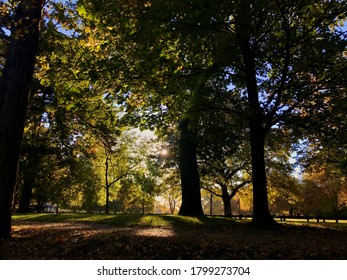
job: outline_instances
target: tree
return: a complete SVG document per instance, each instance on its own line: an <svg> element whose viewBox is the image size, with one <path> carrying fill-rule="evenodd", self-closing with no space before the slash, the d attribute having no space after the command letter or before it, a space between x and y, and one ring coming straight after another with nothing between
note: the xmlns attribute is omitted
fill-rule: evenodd
<svg viewBox="0 0 347 280"><path fill-rule="evenodd" d="M302 197L303 201L301 202L302 208L307 207L314 201L314 207L310 209L310 212L317 215L333 216L338 219L340 215L347 211L347 190L346 177L341 174L338 169L335 170L325 164L322 165L317 167L304 177L304 190L308 191L310 195Z"/></svg>
<svg viewBox="0 0 347 280"><path fill-rule="evenodd" d="M203 180L202 187L218 197L222 198L224 207L224 216L232 216L231 201L240 189L252 183L250 172L250 161L249 148L246 140L248 136L246 129L245 123L241 117L230 116L230 113L220 110L214 110L202 117L200 133L199 138L200 146L198 150L199 163L199 167ZM223 98L221 102L226 107L227 100ZM216 106L216 100L213 105Z"/></svg>
<svg viewBox="0 0 347 280"><path fill-rule="evenodd" d="M281 169L273 170L268 171L268 177L267 179L268 183L269 203L269 207L272 215L294 215L299 201L301 197L300 196L301 191L300 189L301 185L295 177L289 173L287 173L285 168Z"/></svg>
<svg viewBox="0 0 347 280"><path fill-rule="evenodd" d="M5 63L0 82L0 155L1 153L0 164L0 237L1 243L10 238L12 203L15 186L20 151L21 141L23 136L25 117L30 97L30 86L33 76L36 53L38 49L39 35L39 25L41 18L41 12L44 2L36 0L26 0L19 2L14 13L14 18L11 27L11 36ZM1 258L5 254L1 251Z"/></svg>
<svg viewBox="0 0 347 280"><path fill-rule="evenodd" d="M346 15L346 1L323 2L318 4L311 0L304 0L299 3L283 1L221 1L217 3L209 1L150 1L128 2L120 0L115 6L113 1L104 1L102 6L98 1L79 1L77 11L82 17L81 21L86 31L83 36L85 50L92 50L97 58L102 53L102 63L98 64L96 59L80 59L87 65L93 61L97 67L91 71L81 71L96 80L107 97L124 109L129 119L144 127L154 127L171 117L170 122L189 122L188 131L196 133L199 127L199 113L208 108L228 110L231 115L242 115L248 124L252 166L254 215L253 221L255 225L275 224L269 212L266 173L265 144L273 128L283 129L287 127L298 133L294 136L303 137L312 129L317 130L322 120L325 128L332 131L331 118L324 118L332 113L332 106L344 93L345 87L343 73L346 68L344 32L337 30L336 26ZM220 103L214 105L215 97L221 92L229 95L231 107L221 108ZM115 75L107 81L107 71ZM206 90L208 83L217 85ZM111 45L105 38L113 38ZM203 108L202 103L210 105Z"/></svg>
<svg viewBox="0 0 347 280"><path fill-rule="evenodd" d="M158 175L156 168L153 169L149 160L147 159L143 159L144 161L140 162L136 168L130 171L121 178L120 181L116 196L115 197L119 208L115 210L125 213L138 213L145 214L147 208L150 212L153 207L154 197L156 195L160 192L160 185Z"/></svg>
<svg viewBox="0 0 347 280"><path fill-rule="evenodd" d="M132 18L134 14L140 18L139 23L136 18L130 21L136 23L136 26L149 28L142 17L143 13L141 5L137 6L120 1L117 9L112 9L113 14L121 13L120 17L113 18L109 17L108 12L110 3L105 2L103 7L99 7L98 3L81 1L80 0L78 10L85 19L84 23L97 27L92 37L101 44L106 33L113 37L115 44L107 44L106 48L115 49L112 59L105 58L104 68L112 69L116 67L119 71L117 75L119 84L112 83L114 87L108 90L112 99L116 101L127 113L125 119L133 125L138 125L149 128L175 122L185 123L182 133L182 143L181 161L190 160L188 163L181 162L182 188L184 197L180 213L186 215L202 215L199 178L198 177L197 163L191 164L196 157L195 150L188 148L195 146L193 138L195 121L189 114L196 106L194 104L195 96L199 94L199 85L190 81L182 82L180 86L170 81L171 89L179 95L186 96L187 100L183 98L176 99L177 104L168 103L170 109L166 108L159 92L158 83L166 89L168 79L162 76L158 79L154 76L159 65L152 69L143 62L143 55L136 46L141 49L146 47L145 39L141 44L135 43L134 32L139 36L140 32L136 28L130 27L128 15ZM163 62L168 63L167 67L174 67L178 63L173 63L164 57L162 52ZM160 35L156 26L154 38L158 41ZM194 206L199 208L191 211L194 207L190 207L191 201L195 201ZM163 111L170 113L163 118ZM161 33L167 37L169 33ZM166 123L162 121L165 117ZM186 137L187 133L191 136ZM189 167L189 170L183 166Z"/></svg>
<svg viewBox="0 0 347 280"><path fill-rule="evenodd" d="M179 212L180 215L198 216L203 215L202 205L201 204L200 181L198 170L198 166L196 154L197 144L197 138L194 132L189 126L189 119L186 119L180 122L179 127L181 135L180 136L179 166L181 178L182 198L182 203Z"/></svg>
<svg viewBox="0 0 347 280"><path fill-rule="evenodd" d="M60 142L61 156L71 163L69 167L70 183L73 197L70 202L74 204L74 208L80 207L92 212L97 200L100 179L107 178L104 186L108 193L105 199L109 199L109 191L114 182L108 176L111 158L110 153L120 133L120 128L118 115L121 111L107 97L107 91L103 86L103 79L112 74L105 71L101 76L102 59L112 50L108 49L101 50L95 44L90 34L94 32L84 25L79 16L74 3L70 2L51 3L50 17L45 21L42 45L42 50L38 58L36 77L40 80L41 85L52 89L55 108L49 112L49 126L54 132L52 137ZM101 176L98 164L99 150L100 145L107 155L104 162L106 175ZM110 204L106 203L106 208Z"/></svg>
<svg viewBox="0 0 347 280"><path fill-rule="evenodd" d="M114 145L111 147L103 146L104 154L104 182L103 186L105 190L105 213L108 214L109 212L109 205L111 193L111 188L117 183L119 183L138 167L143 160L141 153L135 148L136 138L132 136L127 132L124 132L123 135L119 136L117 140L114 141ZM142 148L140 152L145 152Z"/></svg>
<svg viewBox="0 0 347 280"><path fill-rule="evenodd" d="M234 12L234 16L230 23L235 34L234 46L238 49L242 59L239 63L234 64L235 69L243 79L233 79L246 90L252 159L254 210L253 223L260 225L273 223L268 208L264 154L264 147L266 136L275 124L281 127L291 118L298 117L297 121L307 115L311 116L310 126L315 121L311 109L311 105L326 96L333 98L339 93L343 80L341 73L345 67L345 63L342 58L342 52L345 47L345 42L331 26L335 25L346 15L346 2L328 2L317 5L312 1L303 1L299 4L283 2L249 1L238 1ZM330 108L314 106L314 110L325 110L329 112Z"/></svg>
<svg viewBox="0 0 347 280"><path fill-rule="evenodd" d="M30 210L30 204L35 183L36 178L41 168L45 157L49 156L53 157L62 153L57 142L57 137L54 137L54 124L51 118L52 109L54 101L54 93L48 88L38 88L39 84L35 78L30 90L33 92L31 102L28 107L21 152L20 162L18 171L19 175L17 189L18 193L20 191L21 195L17 212L24 213L28 213ZM55 176L47 176L52 178Z"/></svg>

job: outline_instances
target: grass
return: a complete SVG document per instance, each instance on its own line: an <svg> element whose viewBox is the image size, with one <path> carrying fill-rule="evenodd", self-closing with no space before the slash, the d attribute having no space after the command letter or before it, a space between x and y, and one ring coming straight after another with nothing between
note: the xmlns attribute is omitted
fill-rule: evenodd
<svg viewBox="0 0 347 280"><path fill-rule="evenodd" d="M69 214L43 214L31 213L29 214L16 214L13 216L13 220L20 221L47 222L45 223L54 222L73 222L96 223L106 224L116 226L138 226L161 227L226 227L241 223L230 218L202 216L203 217L191 217L172 215L129 215L125 214L119 215L93 214L75 214L77 213Z"/></svg>
<svg viewBox="0 0 347 280"><path fill-rule="evenodd" d="M210 216L192 217L173 215L149 215L123 214L119 215L105 214L90 214L68 213L61 214L33 213L28 214L15 214L12 219L18 221L48 222L77 222L106 224L116 226L138 226L161 227L174 227L178 228L191 227L229 227L242 224L248 224L250 219L237 220L220 216ZM288 225L333 228L347 227L347 220L342 220L335 224L335 220L326 220L325 224L324 222L317 223L313 219L309 222L303 219L288 219L284 222L279 220L276 221L280 224L286 224Z"/></svg>
<svg viewBox="0 0 347 280"><path fill-rule="evenodd" d="M280 222L278 227L264 228L255 228L249 226L250 219L239 220L215 216L190 217L171 215L117 215L95 214L36 214L13 215L14 222L13 233L11 241L12 259L347 259L347 223L324 223L308 222L300 220ZM98 226L106 223L111 227Z"/></svg>

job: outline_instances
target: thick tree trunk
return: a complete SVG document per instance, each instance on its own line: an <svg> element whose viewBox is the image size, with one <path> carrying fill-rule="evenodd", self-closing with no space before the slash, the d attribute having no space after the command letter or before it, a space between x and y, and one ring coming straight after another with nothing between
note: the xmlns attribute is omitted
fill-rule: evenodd
<svg viewBox="0 0 347 280"><path fill-rule="evenodd" d="M201 197L200 180L198 170L197 158L196 154L197 144L196 134L189 129L189 119L184 119L186 120L181 121L179 126L181 135L180 138L179 165L181 177L182 199L182 203L179 211L179 215L194 216L199 216L204 215L201 202Z"/></svg>
<svg viewBox="0 0 347 280"><path fill-rule="evenodd" d="M264 149L266 132L263 127L264 113L260 105L257 81L255 54L254 46L251 45L251 20L250 15L251 5L250 1L244 0L239 2L239 7L238 14L236 18L236 25L237 35L242 56L244 67L245 83L247 88L248 102L248 119L250 131L250 140L252 163L253 198L253 216L252 223L257 226L266 226L275 224L275 221L270 214L268 206L267 188L265 162L265 154Z"/></svg>
<svg viewBox="0 0 347 280"><path fill-rule="evenodd" d="M229 195L227 186L223 184L220 184L220 185L222 189L222 196L224 211L224 216L226 217L230 217L232 216L231 205L231 201L232 197L233 196Z"/></svg>
<svg viewBox="0 0 347 280"><path fill-rule="evenodd" d="M226 217L230 217L232 216L231 205L231 201L229 195L228 197L224 196L222 196L223 202L224 212L224 216Z"/></svg>
<svg viewBox="0 0 347 280"><path fill-rule="evenodd" d="M276 223L269 211L268 203L267 186L266 173L264 145L265 145L265 138L262 126L257 119L251 119L250 122L250 142L251 146L252 168L253 194L253 215L252 224L258 226L264 226L273 225Z"/></svg>
<svg viewBox="0 0 347 280"><path fill-rule="evenodd" d="M8 48L5 66L3 71L3 75L0 82L0 184L0 240L5 240L4 242L10 238L11 228L12 203L16 180L20 150L29 98L29 90L33 75L36 53L38 48L39 34L39 22L41 18L41 13L43 1L33 0L24 0L20 2L15 14L15 22L11 31L11 41ZM0 256L8 254L0 252ZM7 247L0 245L2 250Z"/></svg>

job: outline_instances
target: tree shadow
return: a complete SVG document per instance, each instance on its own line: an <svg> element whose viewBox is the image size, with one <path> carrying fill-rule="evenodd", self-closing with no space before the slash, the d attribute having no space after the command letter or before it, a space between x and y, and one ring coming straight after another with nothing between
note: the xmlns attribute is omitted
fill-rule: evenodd
<svg viewBox="0 0 347 280"><path fill-rule="evenodd" d="M11 259L61 259L65 260L78 259L119 259L158 260L181 259L273 259L347 259L347 227L333 228L314 227L310 226L282 225L276 229L254 228L248 223L220 217L191 217L164 215L159 216L153 215L143 216L139 215L123 216L105 215L105 223L69 222L50 222L31 222L26 223L16 222L11 243Z"/></svg>

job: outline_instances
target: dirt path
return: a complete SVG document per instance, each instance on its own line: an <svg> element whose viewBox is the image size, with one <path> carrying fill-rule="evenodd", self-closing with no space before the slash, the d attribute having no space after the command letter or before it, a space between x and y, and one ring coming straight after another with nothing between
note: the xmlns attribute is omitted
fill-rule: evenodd
<svg viewBox="0 0 347 280"><path fill-rule="evenodd" d="M347 230L343 228L337 230L302 227L283 227L273 230L255 230L245 226L230 228L213 228L205 227L187 228L139 227L117 227L99 224L83 223L67 223L13 222L13 237L11 243L11 259L347 259Z"/></svg>

